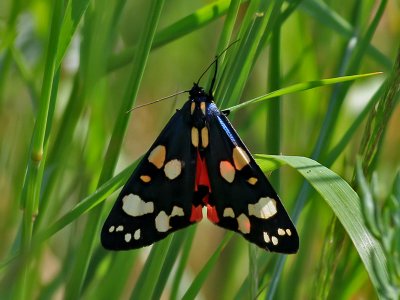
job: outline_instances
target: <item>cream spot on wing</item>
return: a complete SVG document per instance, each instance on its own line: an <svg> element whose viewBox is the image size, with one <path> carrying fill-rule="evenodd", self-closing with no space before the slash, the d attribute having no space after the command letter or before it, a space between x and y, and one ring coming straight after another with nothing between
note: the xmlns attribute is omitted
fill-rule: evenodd
<svg viewBox="0 0 400 300"><path fill-rule="evenodd" d="M176 178L181 174L182 170L182 162L176 159L172 159L174 160L171 160L165 164L164 170L166 177L172 180Z"/></svg>
<svg viewBox="0 0 400 300"><path fill-rule="evenodd" d="M184 212L182 208L177 206L174 206L172 211L170 217L177 216L184 216Z"/></svg>
<svg viewBox="0 0 400 300"><path fill-rule="evenodd" d="M153 149L149 155L148 160L148 161L154 165L159 169L161 169L164 164L165 159L166 155L166 150L165 146L161 145L159 145Z"/></svg>
<svg viewBox="0 0 400 300"><path fill-rule="evenodd" d="M286 233L289 237L290 235L291 237L292 233L290 229L286 229Z"/></svg>
<svg viewBox="0 0 400 300"><path fill-rule="evenodd" d="M235 214L232 208L230 207L226 207L228 208L225 208L223 213L223 217L230 217L234 218L235 216Z"/></svg>
<svg viewBox="0 0 400 300"><path fill-rule="evenodd" d="M277 231L278 235L282 236L286 234L286 233L283 229L279 228L278 229Z"/></svg>
<svg viewBox="0 0 400 300"><path fill-rule="evenodd" d="M201 110L204 116L205 114L206 116L206 106L205 102L201 102L200 105Z"/></svg>
<svg viewBox="0 0 400 300"><path fill-rule="evenodd" d="M238 170L240 170L250 162L250 159L246 152L240 147L239 148L238 146L233 149L233 159L235 167Z"/></svg>
<svg viewBox="0 0 400 300"><path fill-rule="evenodd" d="M220 173L223 179L224 178L227 182L231 183L233 182L235 175L235 170L231 163L228 161L221 161L220 164Z"/></svg>
<svg viewBox="0 0 400 300"><path fill-rule="evenodd" d="M191 137L192 145L196 148L198 147L199 143L199 133L197 128L196 127L192 127L191 132Z"/></svg>
<svg viewBox="0 0 400 300"><path fill-rule="evenodd" d="M134 233L134 239L137 240L139 239L141 234L141 230L139 229L137 229Z"/></svg>
<svg viewBox="0 0 400 300"><path fill-rule="evenodd" d="M115 226L111 226L110 228L109 226L109 231L110 233L114 232L115 228Z"/></svg>
<svg viewBox="0 0 400 300"><path fill-rule="evenodd" d="M271 240L273 244L273 245L277 245L278 244L278 240L274 235L273 237L272 235Z"/></svg>
<svg viewBox="0 0 400 300"><path fill-rule="evenodd" d="M247 181L249 184L254 185L257 183L258 179L254 177L250 177Z"/></svg>
<svg viewBox="0 0 400 300"><path fill-rule="evenodd" d="M141 216L146 214L151 213L154 211L154 206L153 202L144 202L138 195L130 194L125 196L124 196L122 200L123 204L122 208L125 213L131 216Z"/></svg>
<svg viewBox="0 0 400 300"><path fill-rule="evenodd" d="M161 211L157 216L155 219L155 226L158 232L167 232L170 228L169 221L169 217L166 213L165 211Z"/></svg>
<svg viewBox="0 0 400 300"><path fill-rule="evenodd" d="M116 232L119 232L124 230L124 227L121 225L120 225L116 228Z"/></svg>
<svg viewBox="0 0 400 300"><path fill-rule="evenodd" d="M192 102L191 105L191 114L192 116L195 109L195 102Z"/></svg>
<svg viewBox="0 0 400 300"><path fill-rule="evenodd" d="M271 217L277 213L276 202L274 199L267 197L261 197L258 202L254 204L248 204L248 207L249 215L253 215L258 218L265 219L267 219Z"/></svg>
<svg viewBox="0 0 400 300"><path fill-rule="evenodd" d="M131 233L126 233L125 236L125 240L126 242L130 242L130 241L132 237Z"/></svg>
<svg viewBox="0 0 400 300"><path fill-rule="evenodd" d="M209 134L208 129L207 127L203 127L201 130L201 134L202 144L203 148L206 148L208 146L209 142Z"/></svg>
<svg viewBox="0 0 400 300"><path fill-rule="evenodd" d="M151 177L147 175L141 175L140 178L143 182L147 183L151 181Z"/></svg>
<svg viewBox="0 0 400 300"><path fill-rule="evenodd" d="M270 242L270 238L267 232L264 232L263 235L265 242L268 243Z"/></svg>
<svg viewBox="0 0 400 300"><path fill-rule="evenodd" d="M246 234L248 234L250 231L250 222L247 216L243 214L242 214L237 218L238 224L238 230L243 233Z"/></svg>

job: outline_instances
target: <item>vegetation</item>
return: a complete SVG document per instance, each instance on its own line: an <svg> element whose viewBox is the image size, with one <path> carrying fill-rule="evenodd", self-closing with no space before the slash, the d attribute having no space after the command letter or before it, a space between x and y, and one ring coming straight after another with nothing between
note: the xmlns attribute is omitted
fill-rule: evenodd
<svg viewBox="0 0 400 300"><path fill-rule="evenodd" d="M398 299L400 295L400 224L399 125L400 55L399 44L399 3L393 0L339 1L298 0L136 1L74 0L62 1L31 0L27 2L5 0L0 3L0 189L2 195L0 205L0 299L194 299L367 299ZM207 221L178 232L153 246L138 250L117 253L104 250L99 243L100 228L117 195L117 191L126 181L137 163L173 113L187 99L184 95L126 113L131 108L191 87L218 53L238 40L221 58L214 99L221 109L231 108L229 117L252 152L262 168L270 177L299 231L301 248L297 254L288 256L270 253L250 245L240 236L223 231ZM206 75L201 84L210 85Z"/></svg>

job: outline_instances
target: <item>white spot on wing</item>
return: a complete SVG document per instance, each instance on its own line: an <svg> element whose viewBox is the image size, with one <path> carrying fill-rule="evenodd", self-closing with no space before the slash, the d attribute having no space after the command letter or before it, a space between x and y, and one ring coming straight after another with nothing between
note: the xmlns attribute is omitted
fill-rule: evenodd
<svg viewBox="0 0 400 300"><path fill-rule="evenodd" d="M115 228L115 226L111 226L110 225L109 230L110 233L114 232Z"/></svg>
<svg viewBox="0 0 400 300"><path fill-rule="evenodd" d="M119 232L124 230L124 227L121 225L120 225L116 228L116 232Z"/></svg>
<svg viewBox="0 0 400 300"><path fill-rule="evenodd" d="M286 233L283 229L279 228L278 229L277 231L278 235L282 236L286 234Z"/></svg>
<svg viewBox="0 0 400 300"><path fill-rule="evenodd" d="M137 229L134 233L134 239L137 240L139 239L141 234L141 230L139 229Z"/></svg>
<svg viewBox="0 0 400 300"><path fill-rule="evenodd" d="M290 229L286 229L286 234L289 236L291 236L292 233Z"/></svg>
<svg viewBox="0 0 400 300"><path fill-rule="evenodd" d="M265 242L268 243L270 242L270 238L267 232L264 232L263 235Z"/></svg>
<svg viewBox="0 0 400 300"><path fill-rule="evenodd" d="M237 218L238 224L238 230L243 233L246 234L248 234L250 231L250 222L247 216L243 214L242 214Z"/></svg>
<svg viewBox="0 0 400 300"><path fill-rule="evenodd" d="M182 170L182 165L181 161L177 160L178 159L174 159L165 164L164 171L165 175L171 180L175 179L176 178L181 174Z"/></svg>
<svg viewBox="0 0 400 300"><path fill-rule="evenodd" d="M122 208L125 213L131 216L141 216L149 213L153 213L154 209L154 205L153 202L144 202L138 195L130 194L125 196L124 196L122 200L123 204Z"/></svg>
<svg viewBox="0 0 400 300"><path fill-rule="evenodd" d="M157 216L155 219L155 226L158 232L167 232L170 228L169 221L169 217L166 213L165 211L161 211Z"/></svg>
<svg viewBox="0 0 400 300"><path fill-rule="evenodd" d="M223 213L223 217L230 217L235 218L235 215L233 209L229 207L228 207L226 208L225 208Z"/></svg>
<svg viewBox="0 0 400 300"><path fill-rule="evenodd" d="M277 245L278 243L278 239L274 236L271 237L271 238L273 245Z"/></svg>
<svg viewBox="0 0 400 300"><path fill-rule="evenodd" d="M132 237L131 233L126 233L125 236L125 240L126 242L130 242L130 241Z"/></svg>
<svg viewBox="0 0 400 300"><path fill-rule="evenodd" d="M261 197L258 202L254 204L248 204L248 207L249 215L253 215L258 218L265 219L267 219L271 217L277 213L276 202L274 199L267 197Z"/></svg>
<svg viewBox="0 0 400 300"><path fill-rule="evenodd" d="M172 211L170 217L179 216L184 216L184 212L182 208L177 206L174 206Z"/></svg>

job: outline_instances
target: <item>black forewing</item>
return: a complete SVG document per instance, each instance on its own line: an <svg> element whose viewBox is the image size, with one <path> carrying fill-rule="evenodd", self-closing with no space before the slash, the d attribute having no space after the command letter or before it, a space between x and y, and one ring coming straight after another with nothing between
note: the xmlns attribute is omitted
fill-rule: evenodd
<svg viewBox="0 0 400 300"><path fill-rule="evenodd" d="M219 220L216 224L227 229L235 231L243 235L246 239L262 248L271 251L285 253L294 253L298 251L299 239L296 230L277 194L234 129L225 115L220 112L213 102L207 106L207 122L209 129L209 147L205 150L205 154L209 177L211 185L210 205L215 206ZM235 170L235 177L231 183L224 179L221 175L220 165L221 161L228 161L234 167L233 154L233 149L238 146L248 154L249 162L242 170ZM273 199L276 204L276 213L267 218L260 218L249 214L249 204L255 204L262 198ZM257 179L256 184L250 184L247 180L252 177ZM248 232L239 229L239 223L248 228ZM225 208L232 208L234 214L226 212Z"/></svg>
<svg viewBox="0 0 400 300"><path fill-rule="evenodd" d="M181 109L176 112L141 161L122 190L102 228L101 239L102 244L105 248L113 250L126 250L146 246L166 237L169 233L192 224L190 220L195 174L195 151L191 145L190 126L190 104L188 100ZM163 166L159 169L153 164L149 162L149 156L156 147L161 145L165 147L166 154ZM142 215L128 215L123 208L123 198L128 195L136 199L140 198L141 202L132 210L148 212ZM180 175L172 180L167 178L164 169L166 163L175 159L180 161L182 166ZM160 231L156 226L156 217L164 225L164 230ZM144 182L140 176L148 176L146 181L150 178L150 182ZM169 228L165 231L165 221ZM151 207L153 203L153 210L151 213Z"/></svg>

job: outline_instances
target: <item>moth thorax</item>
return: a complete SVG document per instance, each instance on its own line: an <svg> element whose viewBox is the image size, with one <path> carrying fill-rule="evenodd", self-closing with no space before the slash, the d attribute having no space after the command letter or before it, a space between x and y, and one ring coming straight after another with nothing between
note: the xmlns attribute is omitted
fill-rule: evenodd
<svg viewBox="0 0 400 300"><path fill-rule="evenodd" d="M200 105L199 103L195 103L195 107L192 114L192 126L196 127L196 128L200 129L204 127L206 123L206 120L205 111L201 109ZM204 102L203 103L204 105Z"/></svg>

